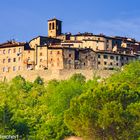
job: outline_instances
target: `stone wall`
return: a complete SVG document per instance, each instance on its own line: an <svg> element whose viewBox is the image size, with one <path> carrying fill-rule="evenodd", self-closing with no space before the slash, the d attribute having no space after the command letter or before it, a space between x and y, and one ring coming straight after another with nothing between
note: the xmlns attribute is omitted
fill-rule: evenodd
<svg viewBox="0 0 140 140"><path fill-rule="evenodd" d="M16 72L6 73L6 75L2 74L0 74L0 80L4 80L6 78L8 81L15 77L15 76L20 75L26 79L26 80L30 81L34 81L38 75L39 76L42 77L44 80L46 82L53 79L64 80L70 78L73 74L77 73L81 73L82 74L88 79L92 79L92 78L94 75L99 76L103 78L105 78L109 76L114 73L114 71L102 70L96 70L98 71L92 70L32 70L34 71L27 70L23 70L25 71L20 71Z"/></svg>

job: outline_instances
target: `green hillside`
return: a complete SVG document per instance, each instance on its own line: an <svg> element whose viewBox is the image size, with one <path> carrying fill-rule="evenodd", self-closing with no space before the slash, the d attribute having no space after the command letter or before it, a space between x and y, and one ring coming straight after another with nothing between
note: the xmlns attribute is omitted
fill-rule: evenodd
<svg viewBox="0 0 140 140"><path fill-rule="evenodd" d="M42 78L38 77L34 82L29 82L20 76L15 77L14 79L9 82L5 81L0 83L0 136L12 135L11 136L17 135L23 139L28 140L62 140L68 136L79 136L87 140L136 140L140 139L140 62L137 61L125 66L121 71L119 71L107 79L101 79L98 77L94 76L92 80L85 81L87 80L82 74L74 74L70 79L61 81L53 80L46 84L44 83Z"/></svg>

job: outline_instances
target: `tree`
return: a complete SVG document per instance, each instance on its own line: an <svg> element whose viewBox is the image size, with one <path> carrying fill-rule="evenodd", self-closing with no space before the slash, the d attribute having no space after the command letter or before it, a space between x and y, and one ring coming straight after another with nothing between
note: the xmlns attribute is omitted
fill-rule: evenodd
<svg viewBox="0 0 140 140"><path fill-rule="evenodd" d="M39 76L35 79L34 83L36 84L43 85L44 83L43 79Z"/></svg>
<svg viewBox="0 0 140 140"><path fill-rule="evenodd" d="M71 100L70 108L65 112L65 122L69 129L77 135L85 138L85 140L92 139L90 140L99 139L106 139L104 140L112 139L116 139L125 140L130 139L134 140L140 138L140 115L139 117L140 112L139 108L140 96L140 90L139 86L140 80L140 62L136 62L130 64L124 68L124 70L118 73L107 79L99 84L93 85L93 88L82 94L76 98Z"/></svg>

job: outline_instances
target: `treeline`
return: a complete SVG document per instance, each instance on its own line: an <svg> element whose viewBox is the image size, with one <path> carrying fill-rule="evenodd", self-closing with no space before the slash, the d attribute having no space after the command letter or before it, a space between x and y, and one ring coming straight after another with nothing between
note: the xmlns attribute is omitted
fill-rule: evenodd
<svg viewBox="0 0 140 140"><path fill-rule="evenodd" d="M102 79L94 76L92 80L86 81L86 79L83 75L79 74L74 74L70 79L62 81L53 80L46 84L45 85L44 81L38 76L34 82L30 82L26 81L22 76L18 76L9 82L5 81L0 83L0 135L19 135L24 140L62 140L66 137L74 135L82 137L85 140L140 140L140 62L137 61L127 65L121 70L107 79Z"/></svg>

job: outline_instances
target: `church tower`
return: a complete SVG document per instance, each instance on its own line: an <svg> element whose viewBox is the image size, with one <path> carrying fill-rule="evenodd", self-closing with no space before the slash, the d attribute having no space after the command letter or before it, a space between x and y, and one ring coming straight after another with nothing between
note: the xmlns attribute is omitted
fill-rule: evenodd
<svg viewBox="0 0 140 140"><path fill-rule="evenodd" d="M61 35L62 31L62 21L59 20L55 18L54 19L48 20L48 37L56 38L54 37Z"/></svg>

